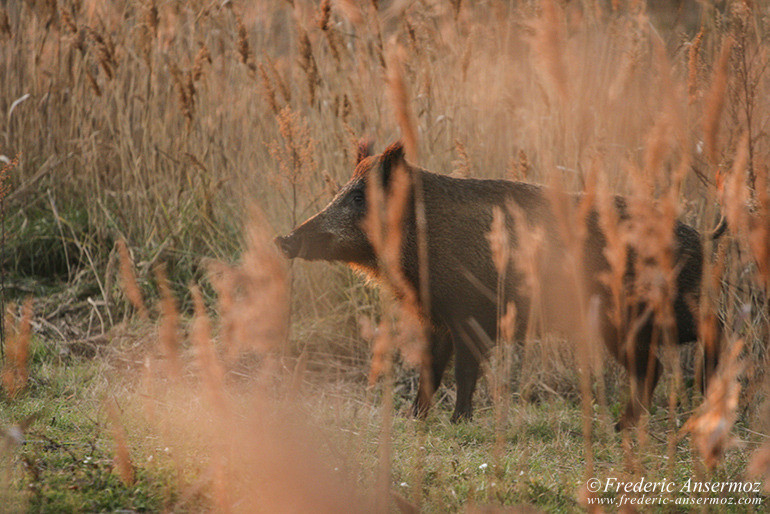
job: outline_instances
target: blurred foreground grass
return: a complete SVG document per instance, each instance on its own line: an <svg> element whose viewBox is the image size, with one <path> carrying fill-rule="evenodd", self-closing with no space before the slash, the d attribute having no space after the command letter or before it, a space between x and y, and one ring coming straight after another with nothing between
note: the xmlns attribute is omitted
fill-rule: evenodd
<svg viewBox="0 0 770 514"><path fill-rule="evenodd" d="M146 396L141 376L146 373L141 356L146 343L147 331L132 324L107 342L93 344L87 358L77 348L38 340L32 346L29 388L14 399L0 398L0 423L3 428L1 497L5 512L206 511L216 507L211 470L210 442L189 440L204 435L193 427L165 426L152 411L153 401ZM427 512L445 512L487 505L529 505L550 512L582 511L578 498L586 480L580 401L552 396L533 403L511 397L502 432L497 429L495 410L482 382L480 405L473 423L449 424L452 388L440 390L438 404L425 424L404 415L411 398L411 373L399 367L396 372L395 403L399 412L393 423L391 490ZM334 472L351 475L363 494L372 492L381 463L379 445L382 421L380 389L367 389L363 378L338 380L308 372L294 392L268 387L273 398L256 417L271 418L273 408L290 409L321 435L325 447L317 449ZM677 444L674 464L659 457L666 454L668 413L660 396L650 417L649 436L642 445L636 438L625 444L596 407L593 418L595 477L603 481L666 480L682 485L688 480L743 482L747 458L758 443L742 418L734 431L739 439L714 473L705 473L686 438ZM169 389L158 394L154 409L180 410L195 409L202 401L201 384L188 375L182 383L162 382ZM114 401L126 434L136 481L126 486L116 471L112 422L104 406ZM249 405L249 397L266 391L243 367L228 373L229 397L236 404ZM719 512L764 512L764 506L734 506ZM234 502L233 510L251 512L261 509ZM608 406L614 415L621 410L622 401L616 398ZM678 492L668 495L673 499L700 496ZM184 401L170 392L175 388L185 389ZM504 441L504 452L496 454L498 436ZM638 466L647 470L637 476L627 471ZM611 491L598 496L617 499L622 495ZM678 425L685 421L687 413L678 413ZM679 506L671 511L700 511ZM304 487L288 478L288 487ZM23 445L17 439L23 428ZM732 495L735 499L757 495ZM169 439L169 430L179 432Z"/></svg>

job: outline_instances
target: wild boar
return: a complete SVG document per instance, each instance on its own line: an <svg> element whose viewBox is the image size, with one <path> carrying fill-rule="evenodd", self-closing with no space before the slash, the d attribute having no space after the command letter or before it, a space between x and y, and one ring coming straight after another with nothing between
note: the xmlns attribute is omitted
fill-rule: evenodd
<svg viewBox="0 0 770 514"><path fill-rule="evenodd" d="M430 327L430 364L420 375L420 384L413 408L414 415L425 416L453 352L457 393L452 421L472 418L472 399L483 360L498 337L500 299L506 307L512 303L516 310L515 339L523 339L529 319L534 319L545 329L571 333L589 311L590 298L599 303L597 323L603 343L627 370L635 391L617 428L633 426L643 409L648 407L662 367L654 349L662 343L657 317L633 291L636 268L634 250L629 248L623 283L627 314L633 314L627 328L621 326L610 316L612 295L603 277L610 268L605 251L607 241L594 207L585 216L579 279L569 272L564 237L560 232L554 209L552 191L542 186L504 180L461 179L432 173L407 163L402 144L397 142L375 157L362 151L351 179L338 193L327 207L275 242L287 257L310 260L341 261L382 280L380 261L364 226L371 200L368 192L373 180L387 195L397 169L411 179L401 225L400 262L403 278L416 291L420 290L421 268L427 271L429 311L420 313ZM677 344L698 340L698 324L692 310L698 306L704 252L699 232L681 222L675 222L671 239L676 290L671 292L673 321L668 323ZM532 231L540 231L543 247L536 262L531 262L535 281L510 258L501 281L493 259L489 237L495 208L504 213L511 248L515 251ZM419 184L425 221L419 234L414 201L415 184ZM711 344L706 352L706 374L711 375L717 362L718 346ZM612 207L621 221L630 219L625 199L616 196ZM418 235L424 234L428 262L420 267ZM578 204L582 195L563 195L567 202Z"/></svg>

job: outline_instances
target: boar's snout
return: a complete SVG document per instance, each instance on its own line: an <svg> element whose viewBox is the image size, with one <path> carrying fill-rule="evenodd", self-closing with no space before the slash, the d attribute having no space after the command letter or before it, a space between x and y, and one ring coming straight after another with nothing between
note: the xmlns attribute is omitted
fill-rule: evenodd
<svg viewBox="0 0 770 514"><path fill-rule="evenodd" d="M290 259L299 258L310 261L322 260L327 261L364 262L368 263L375 260L365 235L360 226L359 216L353 216L352 209L344 205L340 206L344 201L337 200L324 210L307 220L291 231L288 235L276 238L275 243L282 252Z"/></svg>
<svg viewBox="0 0 770 514"><path fill-rule="evenodd" d="M288 259L301 258L307 260L334 260L335 256L333 252L336 240L335 236L331 233L320 230L313 224L308 224L307 222L285 236L278 237L273 241Z"/></svg>
<svg viewBox="0 0 770 514"><path fill-rule="evenodd" d="M290 234L285 236L279 236L274 239L274 243L287 258L292 259L298 256L299 250L299 245L296 237L294 237Z"/></svg>

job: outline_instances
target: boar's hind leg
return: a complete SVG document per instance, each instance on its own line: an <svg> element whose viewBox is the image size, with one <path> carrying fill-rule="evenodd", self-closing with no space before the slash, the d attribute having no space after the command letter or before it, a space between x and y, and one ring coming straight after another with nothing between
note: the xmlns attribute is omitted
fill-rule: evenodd
<svg viewBox="0 0 770 514"><path fill-rule="evenodd" d="M456 344L455 349L455 372L457 392L455 409L450 421L454 423L472 418L472 400L480 370L480 363L483 355L483 351L473 339L468 339L465 333L466 337L456 335L455 340Z"/></svg>
<svg viewBox="0 0 770 514"><path fill-rule="evenodd" d="M621 356L621 360L629 374L632 386L631 396L622 419L616 424L616 430L623 430L635 426L642 412L649 409L655 387L661 374L662 366L652 347L653 328L652 323L647 323L636 336L634 352L629 356Z"/></svg>
<svg viewBox="0 0 770 514"><path fill-rule="evenodd" d="M430 347L430 363L421 369L418 385L418 391L412 409L412 414L416 417L424 418L427 414L430 408L432 396L440 385L442 377L453 351L453 346L450 332L447 328L439 326L435 328L431 336Z"/></svg>

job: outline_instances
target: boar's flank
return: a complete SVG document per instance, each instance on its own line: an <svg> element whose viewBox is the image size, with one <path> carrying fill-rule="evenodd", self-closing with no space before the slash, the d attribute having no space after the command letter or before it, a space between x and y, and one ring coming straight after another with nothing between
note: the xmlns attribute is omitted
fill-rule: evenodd
<svg viewBox="0 0 770 514"><path fill-rule="evenodd" d="M576 281L565 272L564 251L546 188L534 185L502 180L458 179L436 174L412 166L405 162L402 145L396 142L377 157L359 153L359 161L352 177L326 208L275 242L288 257L311 260L340 261L379 277L377 256L361 224L367 214L367 183L376 179L387 192L393 170L401 167L412 177L420 175L426 219L430 313L422 313L432 326L430 371L421 374L419 391L412 408L415 415L424 416L429 408L432 394L438 388L448 362L454 351L457 395L452 421L472 417L472 398L480 370L480 364L498 335L497 276L488 239L495 206L504 210L512 247L525 240L516 231L540 230L543 234L537 268L538 313L539 324L546 329L574 333L579 326L580 303L595 297L600 301L599 328L607 348L628 371L635 392L617 428L631 427L649 404L662 367L653 349L660 332L639 294L634 301L635 255L630 248L625 278L625 300L629 330L618 329L610 319L611 295L599 277L610 268L603 251L606 244L595 210L585 219L587 231L583 252L582 295L568 286ZM684 343L698 340L698 327L690 307L697 306L702 271L703 249L698 231L677 221L673 239L674 269L678 270L673 308L675 342ZM515 338L522 340L530 314L532 289L516 264L509 263L502 285L502 298L516 307ZM408 202L402 226L401 264L403 275L415 291L420 287L414 202ZM719 348L713 344L706 350L705 375L710 376L716 365ZM629 220L624 199L614 199L620 220ZM579 195L568 196L577 203Z"/></svg>

